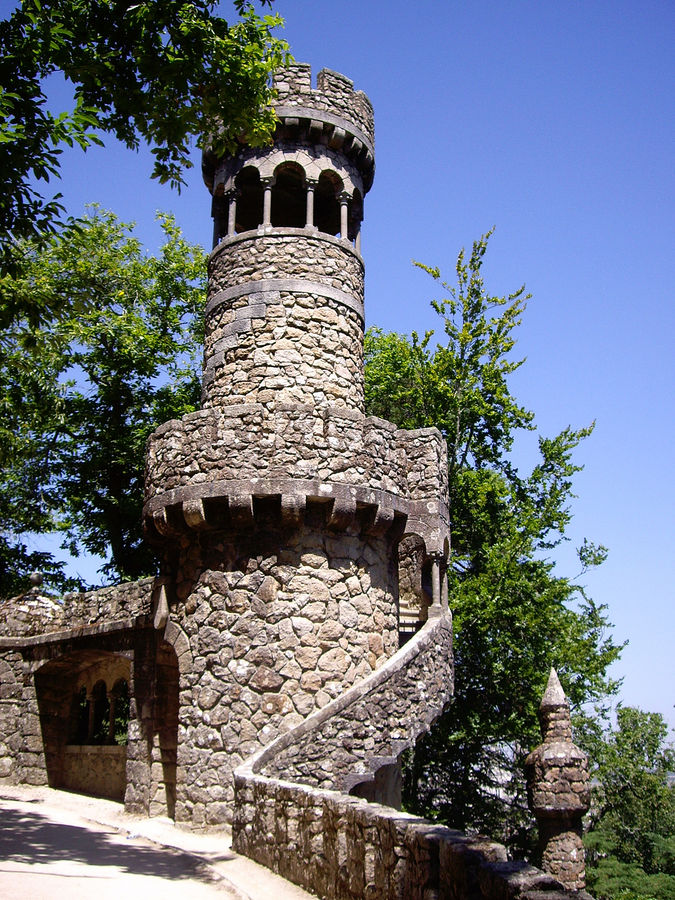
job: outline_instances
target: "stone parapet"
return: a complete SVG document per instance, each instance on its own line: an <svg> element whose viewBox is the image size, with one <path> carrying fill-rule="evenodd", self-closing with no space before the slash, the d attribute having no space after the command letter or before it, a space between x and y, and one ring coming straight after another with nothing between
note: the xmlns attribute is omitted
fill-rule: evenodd
<svg viewBox="0 0 675 900"><path fill-rule="evenodd" d="M447 497L446 446L437 429L401 430L383 419L353 415L340 407L317 412L314 408L297 404L285 404L268 408L260 402L199 411L162 425L149 438L146 480L146 501L172 489L218 480L239 479L299 479L363 486L408 498L423 500Z"/></svg>
<svg viewBox="0 0 675 900"><path fill-rule="evenodd" d="M318 73L316 90L311 87L311 67L306 64L296 63L275 73L274 86L278 94L274 106L279 121L274 140L294 141L300 144L312 143L325 146L330 150L337 150L359 171L365 193L371 186L374 175L374 119L372 105L364 92L354 90L352 81L339 73L324 68ZM208 149L203 155L202 168L205 183L212 193L218 193L226 179L227 161L217 160Z"/></svg>
<svg viewBox="0 0 675 900"><path fill-rule="evenodd" d="M328 69L321 69L317 76L317 88L312 90L311 81L311 65L296 63L288 67L277 70L274 77L274 86L277 92L275 107L295 106L300 107L305 106L334 113L351 122L366 134L371 143L374 139L374 121L372 105L363 91L354 91L353 82L346 76Z"/></svg>
<svg viewBox="0 0 675 900"><path fill-rule="evenodd" d="M151 614L154 578L147 578L134 582L129 582L85 592L68 592L61 598L55 598L35 590L3 602L0 606L0 635L7 635L13 638L42 637L50 633L77 629L120 621L130 621Z"/></svg>
<svg viewBox="0 0 675 900"><path fill-rule="evenodd" d="M381 419L361 416L341 407L319 411L310 406L280 404L269 408L262 404L244 404L212 410L203 410L159 427L148 441L145 517L151 528L196 526L208 527L208 507L221 498L231 506L232 498L243 498L253 513L255 497L279 496L282 514L297 508L299 516L308 501L337 504L349 524L360 508L371 507L373 521L366 523L380 530L394 524L424 537L429 552L443 549L449 530L446 448L440 433L435 429L401 430ZM336 508L330 515L333 527L339 527Z"/></svg>
<svg viewBox="0 0 675 900"><path fill-rule="evenodd" d="M593 900L587 893L566 890L553 877L524 862L508 862L505 847L484 838L468 836L460 832L378 804L328 791L255 775L235 776L238 802L237 813L251 825L238 833L236 849L319 897L335 900L394 900L424 900L431 897L441 900Z"/></svg>
<svg viewBox="0 0 675 900"><path fill-rule="evenodd" d="M374 781L377 769L395 764L403 751L410 748L440 715L452 697L454 681L451 616L445 612L430 619L415 637L390 658L375 672L266 748L251 764L251 770L267 776L323 788L347 791Z"/></svg>
<svg viewBox="0 0 675 900"><path fill-rule="evenodd" d="M70 745L65 748L62 789L106 797L121 802L124 798L126 783L125 775L127 746L105 745L100 746Z"/></svg>

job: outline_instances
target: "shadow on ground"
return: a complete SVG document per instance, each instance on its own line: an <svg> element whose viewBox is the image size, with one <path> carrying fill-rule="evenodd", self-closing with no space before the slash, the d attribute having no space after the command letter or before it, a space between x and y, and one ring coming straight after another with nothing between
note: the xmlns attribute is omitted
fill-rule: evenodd
<svg viewBox="0 0 675 900"><path fill-rule="evenodd" d="M132 841L113 829L105 831L90 830L83 826L56 823L37 812L22 811L1 807L0 812L0 860L27 864L44 864L65 861L94 866L109 866L131 874L153 876L176 880L191 879L213 884L217 878L203 861L184 852L157 847L149 843L141 847L136 840Z"/></svg>

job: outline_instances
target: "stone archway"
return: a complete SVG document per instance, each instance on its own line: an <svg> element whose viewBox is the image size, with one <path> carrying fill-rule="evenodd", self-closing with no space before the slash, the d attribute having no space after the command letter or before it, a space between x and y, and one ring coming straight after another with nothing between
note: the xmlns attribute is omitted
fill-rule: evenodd
<svg viewBox="0 0 675 900"><path fill-rule="evenodd" d="M124 717L123 705L119 702L130 682L131 660L125 655L96 650L84 650L65 654L42 665L34 674L48 782L50 786L118 800L123 800L126 787L126 772L128 711Z"/></svg>
<svg viewBox="0 0 675 900"><path fill-rule="evenodd" d="M432 603L431 561L427 554L424 540L419 534L409 533L403 536L398 545L399 597L399 639L402 646L427 620L429 607Z"/></svg>

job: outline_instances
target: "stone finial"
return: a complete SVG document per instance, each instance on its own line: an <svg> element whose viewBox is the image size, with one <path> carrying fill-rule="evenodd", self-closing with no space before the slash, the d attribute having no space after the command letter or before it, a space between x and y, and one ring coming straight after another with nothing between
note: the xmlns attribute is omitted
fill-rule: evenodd
<svg viewBox="0 0 675 900"><path fill-rule="evenodd" d="M43 572L35 571L30 574L29 578L31 585L32 590L36 591L42 586L44 579Z"/></svg>
<svg viewBox="0 0 675 900"><path fill-rule="evenodd" d="M551 874L570 890L579 890L585 887L585 861L582 840L582 818L590 804L588 758L572 741L569 704L565 696L556 672L552 668L539 711L543 741L525 760L529 804L537 820L542 868Z"/></svg>
<svg viewBox="0 0 675 900"><path fill-rule="evenodd" d="M551 668L547 685L539 709L539 719L544 742L565 741L572 741L572 737L569 702L568 702L555 669Z"/></svg>

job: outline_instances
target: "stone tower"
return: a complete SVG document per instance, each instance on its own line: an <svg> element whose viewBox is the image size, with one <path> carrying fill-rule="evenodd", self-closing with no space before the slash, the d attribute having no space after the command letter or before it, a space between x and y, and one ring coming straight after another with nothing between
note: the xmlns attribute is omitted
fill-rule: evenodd
<svg viewBox="0 0 675 900"><path fill-rule="evenodd" d="M363 203L374 176L373 115L369 99L341 74L321 70L314 90L308 65L295 65L276 76L278 124L273 146L259 150L243 146L236 155L220 159L204 154L204 178L213 198L214 235L206 311L202 410L161 426L150 439L147 461L145 517L148 536L159 546L163 561L162 588L156 595L155 625L176 648L179 671L175 818L197 824L222 822L231 818L232 771L242 760L371 673L398 649L401 630L427 618L429 606L442 607L448 544L447 467L443 437L434 429L403 432L388 422L365 416L363 383L364 267L359 248ZM413 589L406 618L399 611L399 568ZM164 761L158 746L155 761Z"/></svg>

